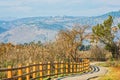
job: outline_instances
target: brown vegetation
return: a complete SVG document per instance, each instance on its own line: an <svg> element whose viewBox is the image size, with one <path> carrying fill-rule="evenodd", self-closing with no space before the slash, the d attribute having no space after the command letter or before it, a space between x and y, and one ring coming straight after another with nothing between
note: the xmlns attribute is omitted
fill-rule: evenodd
<svg viewBox="0 0 120 80"><path fill-rule="evenodd" d="M0 55L1 55L0 58L0 66L3 67L7 67L9 65L13 65L13 66L20 63L24 64L34 62L34 61L36 62L43 61L41 62L50 61L62 61L60 60L65 61L67 60L68 62L68 59L73 61L77 60L75 59L80 57L79 56L77 52L79 50L78 47L82 45L82 41L89 35L86 33L85 32L87 28L86 26L81 26L77 24L77 25L74 26L72 30L65 30L65 31L63 30L59 32L55 42L45 43L45 44L30 42L32 43L26 44L26 43L22 45L14 45L10 43L1 43L0 46L0 52L1 50Z"/></svg>
<svg viewBox="0 0 120 80"><path fill-rule="evenodd" d="M58 46L60 50L61 48L61 51L64 51L61 53L66 53L65 56L66 57L70 59L75 61L77 57L78 59L79 55L77 53L79 47L82 46L82 41L84 40L89 36L87 32L86 34L86 31L88 27L89 26L81 26L77 24L76 23L75 28L74 26L72 30L67 30L63 31L63 30L59 32L56 42L57 45L60 45Z"/></svg>

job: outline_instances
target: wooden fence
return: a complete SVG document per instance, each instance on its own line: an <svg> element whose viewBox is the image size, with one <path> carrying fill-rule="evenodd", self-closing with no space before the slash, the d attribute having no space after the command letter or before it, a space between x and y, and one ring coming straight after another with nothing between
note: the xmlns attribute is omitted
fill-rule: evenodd
<svg viewBox="0 0 120 80"><path fill-rule="evenodd" d="M88 59L83 59L82 61L76 62L62 62L64 61L58 62L57 61L45 63L39 62L41 63L35 63L31 65L29 64L25 65L27 66L18 65L18 67L17 68L13 68L10 66L9 65L7 69L0 69L0 74L3 73L7 74L6 75L3 79L2 77L2 80L37 80L35 79L39 80L43 80L43 78L45 78L49 80L51 79L49 78L55 77L57 78L59 76L63 76L71 74L81 73L88 72L90 70L89 66L90 68L90 63Z"/></svg>

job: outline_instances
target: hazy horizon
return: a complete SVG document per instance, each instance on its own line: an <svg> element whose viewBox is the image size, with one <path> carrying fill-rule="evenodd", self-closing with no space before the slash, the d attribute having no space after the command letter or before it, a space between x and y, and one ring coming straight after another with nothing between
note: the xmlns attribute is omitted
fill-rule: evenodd
<svg viewBox="0 0 120 80"><path fill-rule="evenodd" d="M46 16L96 16L104 14L112 11L116 11L120 10L120 4L119 6L120 1L118 0L111 1L107 0L102 0L98 1L94 0L89 1L87 0L70 0L72 1L64 0L6 0L2 1L2 0L0 2L0 17L5 18L9 17L14 18L20 18L29 17Z"/></svg>

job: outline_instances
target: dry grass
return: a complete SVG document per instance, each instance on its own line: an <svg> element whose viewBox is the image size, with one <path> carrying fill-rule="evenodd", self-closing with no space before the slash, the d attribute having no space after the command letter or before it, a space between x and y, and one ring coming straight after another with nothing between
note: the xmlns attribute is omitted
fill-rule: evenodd
<svg viewBox="0 0 120 80"><path fill-rule="evenodd" d="M99 79L102 80L120 80L120 67L111 67L110 66L109 71L106 75Z"/></svg>
<svg viewBox="0 0 120 80"><path fill-rule="evenodd" d="M59 49L54 48L56 47L52 45L40 45L36 44L26 45L14 45L10 43L6 44L1 44L0 47L0 68L4 67L4 68L8 66L9 65L11 65L15 67L16 66L19 64L27 65L25 64L34 62L38 62L42 61L40 62L54 61L58 59L63 60L65 59L62 59L66 57L64 57L65 53L63 55L59 53L61 52L57 50Z"/></svg>
<svg viewBox="0 0 120 80"><path fill-rule="evenodd" d="M102 77L98 80L120 80L120 61L118 60L114 60L112 61L107 61L104 63L96 64L99 66L107 67L108 69L108 73L104 76L100 76Z"/></svg>

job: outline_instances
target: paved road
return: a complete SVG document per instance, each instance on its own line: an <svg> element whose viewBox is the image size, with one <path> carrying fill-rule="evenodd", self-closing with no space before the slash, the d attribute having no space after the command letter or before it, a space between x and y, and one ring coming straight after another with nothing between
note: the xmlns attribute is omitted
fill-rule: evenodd
<svg viewBox="0 0 120 80"><path fill-rule="evenodd" d="M82 75L73 75L74 76L64 77L60 79L57 79L57 80L93 80L93 78L96 78L96 79L94 79L95 80L99 79L97 77L105 75L107 73L108 70L107 70L107 68L104 67L98 67L94 65L99 62L98 62L91 63L92 66L94 66L96 68L96 71L89 72L90 73L82 74ZM99 63L100 63L100 62Z"/></svg>

